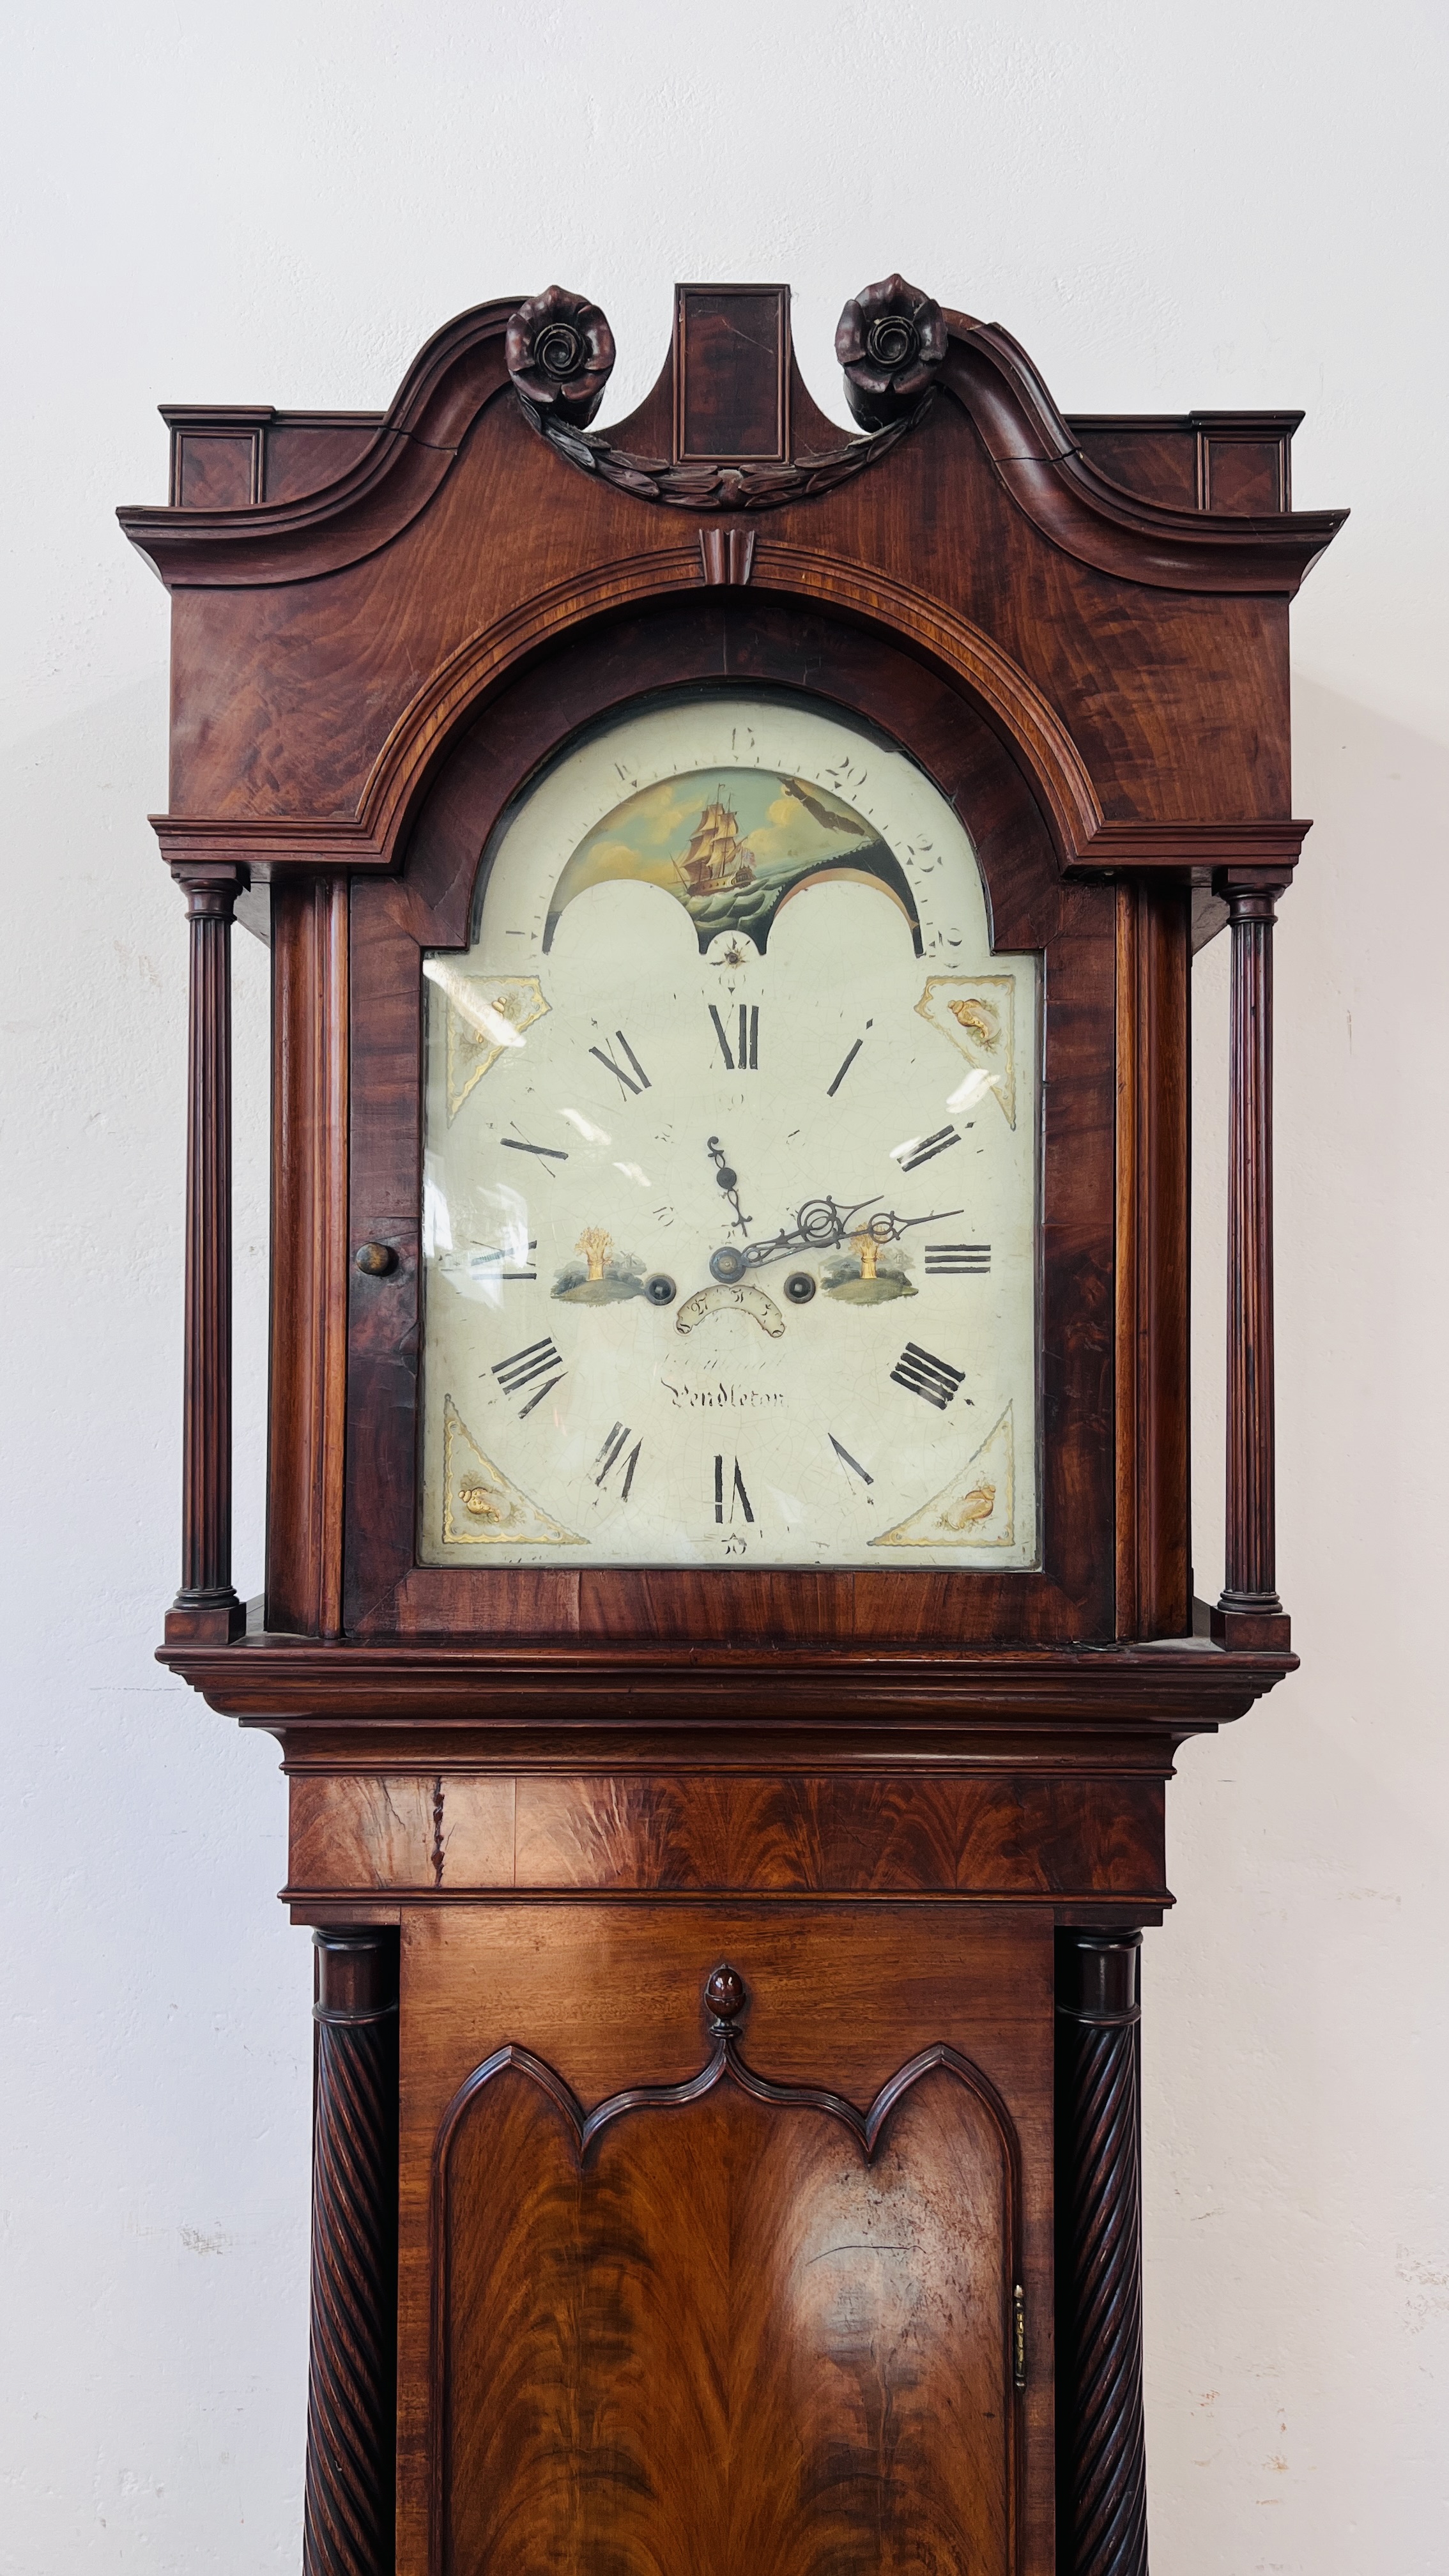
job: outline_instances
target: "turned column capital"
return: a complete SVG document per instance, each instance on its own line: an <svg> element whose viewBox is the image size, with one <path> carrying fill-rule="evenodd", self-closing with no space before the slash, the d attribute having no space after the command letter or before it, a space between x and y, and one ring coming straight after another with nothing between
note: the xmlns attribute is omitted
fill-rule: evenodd
<svg viewBox="0 0 1449 2576"><path fill-rule="evenodd" d="M184 862L173 867L171 872L185 899L187 916L192 921L211 919L231 924L238 897L247 890L250 881L249 870L237 864L218 862Z"/></svg>
<svg viewBox="0 0 1449 2576"><path fill-rule="evenodd" d="M1230 928L1240 924L1261 922L1271 925L1275 922L1278 889L1244 888L1230 890L1227 895Z"/></svg>
<svg viewBox="0 0 1449 2576"><path fill-rule="evenodd" d="M1212 871L1212 891L1228 904L1230 924L1250 920L1274 922L1277 903L1292 884L1292 870L1242 867L1224 867Z"/></svg>
<svg viewBox="0 0 1449 2576"><path fill-rule="evenodd" d="M398 1945L396 1932L384 1927L345 1928L325 1927L313 1931L317 1978L314 2018L319 2024L352 2027L396 2017L398 2010Z"/></svg>
<svg viewBox="0 0 1449 2576"><path fill-rule="evenodd" d="M1058 1963L1057 2014L1091 2027L1129 2026L1140 2020L1140 1955L1142 1936L1140 1930L1114 1931L1075 1931L1065 1936L1060 1945Z"/></svg>

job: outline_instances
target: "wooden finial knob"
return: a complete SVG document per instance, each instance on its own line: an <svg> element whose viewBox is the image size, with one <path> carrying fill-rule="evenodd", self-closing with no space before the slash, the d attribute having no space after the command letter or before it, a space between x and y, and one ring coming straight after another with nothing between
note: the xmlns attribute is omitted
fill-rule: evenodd
<svg viewBox="0 0 1449 2576"><path fill-rule="evenodd" d="M726 2024L731 2023L743 2008L747 1998L743 1981L727 1963L721 1963L711 1974L705 1987L705 2000L716 2020Z"/></svg>

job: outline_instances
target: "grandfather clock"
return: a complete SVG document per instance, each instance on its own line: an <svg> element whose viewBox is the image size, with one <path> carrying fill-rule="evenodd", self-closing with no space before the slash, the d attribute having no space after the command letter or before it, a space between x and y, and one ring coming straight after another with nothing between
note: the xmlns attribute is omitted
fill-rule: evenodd
<svg viewBox="0 0 1449 2576"><path fill-rule="evenodd" d="M1139 2257L1138 1946L1164 1909L1163 1792L1180 1742L1238 1716L1294 1667L1273 1565L1271 930L1307 826L1289 817L1287 602L1343 515L1289 509L1290 413L1064 419L1017 343L892 277L846 304L837 339L855 435L818 413L793 366L785 287L679 286L669 362L643 407L611 434L592 428L614 357L604 314L563 290L467 312L425 347L386 415L173 408L171 504L121 517L174 596L172 810L155 823L192 938L183 1574L161 1656L220 1711L277 1736L291 1789L289 1906L316 1942L316 2087L305 2570L321 2576L534 2576L542 2568L700 2576L1141 2576L1146 2567ZM229 931L237 913L271 940L274 982L269 1504L265 1598L243 1609L230 1571ZM1187 1392L1189 961L1226 924L1233 944L1225 1591L1192 1597Z"/></svg>

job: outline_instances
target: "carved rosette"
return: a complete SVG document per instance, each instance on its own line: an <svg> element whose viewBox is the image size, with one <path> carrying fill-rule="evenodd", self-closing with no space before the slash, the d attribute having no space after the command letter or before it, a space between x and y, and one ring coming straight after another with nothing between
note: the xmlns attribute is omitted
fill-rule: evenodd
<svg viewBox="0 0 1449 2576"><path fill-rule="evenodd" d="M536 426L559 421L584 429L597 412L615 361L615 342L603 311L589 300L552 285L540 295L526 300L511 316L506 327L505 358L513 384Z"/></svg>
<svg viewBox="0 0 1449 2576"><path fill-rule="evenodd" d="M382 1930L318 1931L310 2342L303 2576L392 2576L395 2554L397 2121L398 2101L396 1937Z"/></svg>
<svg viewBox="0 0 1449 2576"><path fill-rule="evenodd" d="M1081 1932L1064 1936L1059 1956L1058 2067L1060 2457L1062 2481L1060 2526L1063 2576L1148 2576L1143 2402L1138 1971L1141 1934Z"/></svg>
<svg viewBox="0 0 1449 2576"><path fill-rule="evenodd" d="M836 332L835 351L845 375L846 396L853 416L868 430L879 431L913 412L930 389L947 349L948 331L940 306L895 272L845 303Z"/></svg>

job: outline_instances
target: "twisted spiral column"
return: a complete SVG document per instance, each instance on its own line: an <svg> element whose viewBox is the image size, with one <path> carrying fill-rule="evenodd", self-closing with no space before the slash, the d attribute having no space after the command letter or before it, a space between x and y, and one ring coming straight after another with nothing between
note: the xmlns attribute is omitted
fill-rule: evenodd
<svg viewBox="0 0 1449 2576"><path fill-rule="evenodd" d="M1060 2539L1062 2576L1148 2576L1144 2417L1143 2413L1139 2045L1139 1932L1072 1932L1062 1936L1058 1964L1059 2395Z"/></svg>
<svg viewBox="0 0 1449 2576"><path fill-rule="evenodd" d="M317 1975L310 2344L303 2576L393 2576L395 2549L397 2127L398 2103L396 1935L383 1930L316 1931Z"/></svg>

